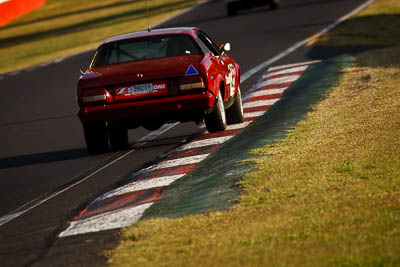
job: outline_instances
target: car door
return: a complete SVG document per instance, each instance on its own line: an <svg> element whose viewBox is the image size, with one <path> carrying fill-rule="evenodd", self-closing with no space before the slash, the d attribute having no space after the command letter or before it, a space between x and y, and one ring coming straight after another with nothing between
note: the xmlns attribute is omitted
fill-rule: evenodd
<svg viewBox="0 0 400 267"><path fill-rule="evenodd" d="M199 31L198 36L201 41L206 47L207 50L213 54L211 60L213 64L214 71L221 75L223 79L225 86L225 91L224 100L225 100L234 95L236 83L236 79L235 74L236 76L235 66L233 61L227 54L223 53L213 41L203 32Z"/></svg>

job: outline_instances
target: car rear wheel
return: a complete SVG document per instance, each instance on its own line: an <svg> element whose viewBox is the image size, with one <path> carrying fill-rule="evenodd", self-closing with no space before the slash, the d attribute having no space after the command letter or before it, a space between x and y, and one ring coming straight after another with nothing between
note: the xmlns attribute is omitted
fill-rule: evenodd
<svg viewBox="0 0 400 267"><path fill-rule="evenodd" d="M116 126L109 129L109 137L110 143L112 148L117 150L124 149L128 147L128 136L127 129L123 127L119 126Z"/></svg>
<svg viewBox="0 0 400 267"><path fill-rule="evenodd" d="M88 152L91 154L97 154L106 152L109 148L108 139L108 135L107 131L106 124L105 122L97 122L95 123L89 123L83 124L84 135L87 147Z"/></svg>
<svg viewBox="0 0 400 267"><path fill-rule="evenodd" d="M270 0L270 5L271 9L276 9L280 7L280 0Z"/></svg>
<svg viewBox="0 0 400 267"><path fill-rule="evenodd" d="M220 90L219 95L218 99L217 97L217 102L214 107L213 111L205 116L205 123L206 127L209 132L214 132L221 131L225 130L227 126L227 122L226 117L223 101L222 93Z"/></svg>
<svg viewBox="0 0 400 267"><path fill-rule="evenodd" d="M242 123L244 118L243 115L243 110L241 94L240 87L235 95L235 100L231 107L229 107L226 111L227 124L233 124Z"/></svg>

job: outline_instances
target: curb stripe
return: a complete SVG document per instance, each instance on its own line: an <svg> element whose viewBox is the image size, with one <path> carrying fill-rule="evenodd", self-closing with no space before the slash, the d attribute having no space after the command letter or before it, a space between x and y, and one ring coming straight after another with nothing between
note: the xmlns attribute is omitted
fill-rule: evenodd
<svg viewBox="0 0 400 267"><path fill-rule="evenodd" d="M242 123L230 125L227 128L227 130L240 129L247 127L249 124L250 123L244 122Z"/></svg>
<svg viewBox="0 0 400 267"><path fill-rule="evenodd" d="M253 118L258 117L263 115L266 111L259 111L261 112L246 113L244 116L244 118Z"/></svg>
<svg viewBox="0 0 400 267"><path fill-rule="evenodd" d="M146 210L154 203L147 203L142 205L125 209L114 211L109 212L92 217L82 220L70 222L70 226L63 232L58 236L63 237L92 232L96 232L124 227L131 225L137 222L142 216L145 210Z"/></svg>
<svg viewBox="0 0 400 267"><path fill-rule="evenodd" d="M148 189L156 187L163 187L167 186L173 182L174 181L184 176L186 174L180 174L178 175L166 176L154 178L148 179L150 180L143 180L132 182L128 184L111 191L100 197L95 199L91 204L93 204L104 200L108 198L123 194L130 193L135 191L139 191Z"/></svg>
<svg viewBox="0 0 400 267"><path fill-rule="evenodd" d="M136 173L139 174L150 171L167 168L180 166L184 165L197 163L205 159L208 155L209 154L205 154L201 155L198 155L187 157L170 160L162 161L156 164L141 170Z"/></svg>
<svg viewBox="0 0 400 267"><path fill-rule="evenodd" d="M246 103L251 102L253 102L263 100L267 100L280 99L282 97L283 93L278 93L276 94L270 94L258 96L254 96L253 94L249 95L249 97L245 100L247 100Z"/></svg>
<svg viewBox="0 0 400 267"><path fill-rule="evenodd" d="M268 76L270 77L264 78L263 76L263 80L271 79L282 78L280 77L296 76L300 76L304 74L304 71L300 71L296 72L287 72L282 74L278 74L274 75L274 73L271 73L267 75L266 76L270 75Z"/></svg>
<svg viewBox="0 0 400 267"><path fill-rule="evenodd" d="M258 117L246 117L245 116L244 121L249 122L250 122L256 118Z"/></svg>
<svg viewBox="0 0 400 267"><path fill-rule="evenodd" d="M294 73L303 72L310 66L308 65L303 65L301 66L287 69L272 71L269 70L266 74L265 74L262 76L264 80L265 79L278 75L290 73Z"/></svg>
<svg viewBox="0 0 400 267"><path fill-rule="evenodd" d="M246 95L243 99L245 101L251 97L265 96L268 95L282 94L287 88L286 86L285 88L277 89L272 89L260 90L256 90L250 94Z"/></svg>
<svg viewBox="0 0 400 267"><path fill-rule="evenodd" d="M260 107L256 107L246 108L244 109L244 113L249 113L261 111L266 111L272 106L258 106Z"/></svg>
<svg viewBox="0 0 400 267"><path fill-rule="evenodd" d="M157 187L149 189L117 195L89 205L86 211L79 219L83 219L106 212L123 208L132 207L147 203L154 202L161 198L161 194L165 187Z"/></svg>
<svg viewBox="0 0 400 267"><path fill-rule="evenodd" d="M187 164L179 166L171 167L149 171L145 173L134 173L131 178L134 180L138 181L147 179L157 177L172 175L185 174L193 169L193 168L198 164L195 163L191 164Z"/></svg>
<svg viewBox="0 0 400 267"><path fill-rule="evenodd" d="M273 85L285 83L291 83L298 79L301 76L296 75L295 76L291 76L278 78L273 79L264 81L260 83L259 83L254 87L257 89L271 85Z"/></svg>
<svg viewBox="0 0 400 267"><path fill-rule="evenodd" d="M195 141L202 140L206 139L222 137L227 136L233 136L241 129L231 129L220 132L212 133L208 133L208 132L192 140Z"/></svg>
<svg viewBox="0 0 400 267"><path fill-rule="evenodd" d="M293 82L285 82L287 83L275 84L264 86L262 86L256 87L250 90L248 93L249 94L255 91L263 90L278 89L286 88L290 86Z"/></svg>
<svg viewBox="0 0 400 267"><path fill-rule="evenodd" d="M180 151L189 149L207 146L212 145L218 145L232 138L232 136L222 136L224 137L210 138L212 139L202 140L196 141L189 143L177 148L176 151Z"/></svg>
<svg viewBox="0 0 400 267"><path fill-rule="evenodd" d="M181 151L177 151L168 155L166 158L169 159L174 159L182 157L186 157L195 155L206 154L210 154L216 150L219 146L220 145L209 145L211 146L207 146L190 149Z"/></svg>
<svg viewBox="0 0 400 267"><path fill-rule="evenodd" d="M273 99L269 100L264 100L249 102L245 102L247 103L243 104L243 108L254 107L261 106L272 105L278 101L280 99Z"/></svg>
<svg viewBox="0 0 400 267"><path fill-rule="evenodd" d="M271 67L268 70L269 73L274 72L285 70L293 68L301 67L306 66L312 65L312 64L320 62L320 60L314 60L316 61L311 61L299 63L296 63L284 65Z"/></svg>

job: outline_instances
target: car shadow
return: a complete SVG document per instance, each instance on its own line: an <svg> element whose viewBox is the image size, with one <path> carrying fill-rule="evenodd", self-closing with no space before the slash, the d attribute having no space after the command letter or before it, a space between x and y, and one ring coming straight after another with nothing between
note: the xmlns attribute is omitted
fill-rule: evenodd
<svg viewBox="0 0 400 267"><path fill-rule="evenodd" d="M0 169L5 169L33 165L64 161L90 157L103 156L108 154L110 155L114 153L116 158L123 153L132 149L136 150L140 148L145 149L150 148L154 148L163 146L176 144L177 145L181 145L182 139L189 139L196 135L197 133L193 135L182 135L171 137L163 138L147 141L130 142L128 148L119 151L110 149L110 151L106 153L97 155L90 155L85 147L53 151L50 152L36 153L24 155L20 155L11 157L0 158Z"/></svg>
<svg viewBox="0 0 400 267"><path fill-rule="evenodd" d="M0 158L0 169L3 169L33 165L61 161L70 160L90 156L85 148L77 148L75 149L71 149L55 151L50 152L38 153L10 157L4 158Z"/></svg>

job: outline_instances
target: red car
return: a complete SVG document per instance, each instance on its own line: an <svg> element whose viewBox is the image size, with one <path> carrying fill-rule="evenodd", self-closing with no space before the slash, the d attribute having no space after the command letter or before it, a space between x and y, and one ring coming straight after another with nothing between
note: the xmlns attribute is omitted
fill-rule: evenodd
<svg viewBox="0 0 400 267"><path fill-rule="evenodd" d="M226 53L231 50L229 42L218 47L202 30L195 28L171 28L148 31L144 31L117 36L106 40L99 46L88 69L79 79L77 91L77 97L80 108L78 115L82 123L87 146L89 153L99 153L107 151L110 145L115 149L120 149L126 147L128 143L127 130L141 126L149 130L155 130L161 127L166 122L178 121L182 122L193 121L199 123L204 121L208 132L223 131L228 125L243 122L243 112L241 96L239 87L240 79L240 66Z"/></svg>

